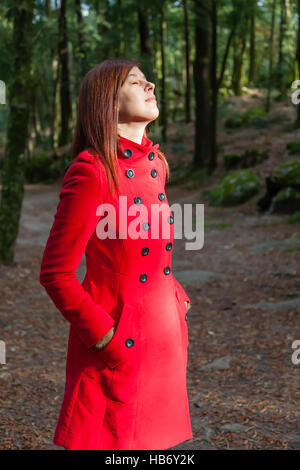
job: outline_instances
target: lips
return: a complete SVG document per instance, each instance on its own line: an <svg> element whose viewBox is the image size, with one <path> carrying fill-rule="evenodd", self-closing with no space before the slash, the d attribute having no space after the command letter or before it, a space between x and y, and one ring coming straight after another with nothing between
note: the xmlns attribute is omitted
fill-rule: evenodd
<svg viewBox="0 0 300 470"><path fill-rule="evenodd" d="M156 99L153 95L153 97L147 99L146 101L156 101Z"/></svg>

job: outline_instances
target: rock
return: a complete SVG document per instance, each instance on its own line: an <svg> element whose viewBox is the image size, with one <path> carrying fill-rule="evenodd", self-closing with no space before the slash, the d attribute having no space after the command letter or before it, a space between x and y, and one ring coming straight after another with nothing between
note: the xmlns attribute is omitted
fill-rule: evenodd
<svg viewBox="0 0 300 470"><path fill-rule="evenodd" d="M259 190L259 182L255 175L249 170L238 170L223 178L220 184L208 193L209 199L209 204L212 206L219 206L223 207L236 205L247 201L255 195Z"/></svg>
<svg viewBox="0 0 300 470"><path fill-rule="evenodd" d="M223 356L225 357L218 358L207 364L203 366L199 369L200 371L219 370L225 370L230 368L231 367L231 363L235 360L235 358L231 356Z"/></svg>
<svg viewBox="0 0 300 470"><path fill-rule="evenodd" d="M296 189L300 189L300 159L298 158L282 164L276 166L273 172L274 176L281 179L284 183L284 187L290 186Z"/></svg>
<svg viewBox="0 0 300 470"><path fill-rule="evenodd" d="M221 431L230 432L246 432L248 428L247 426L237 423L231 423L220 426L219 428Z"/></svg>
<svg viewBox="0 0 300 470"><path fill-rule="evenodd" d="M300 210L300 190L294 188L289 186L280 191L273 199L271 204L270 211L271 212L286 214L292 214L295 212Z"/></svg>
<svg viewBox="0 0 300 470"><path fill-rule="evenodd" d="M176 279L180 282L184 282L184 283L196 286L200 286L206 282L212 279L213 279L225 276L223 274L219 274L212 272L208 271L194 270L186 270L182 271L178 271L173 273Z"/></svg>
<svg viewBox="0 0 300 470"><path fill-rule="evenodd" d="M226 170L230 170L236 168L242 169L251 167L257 165L267 159L268 159L268 153L263 150L254 148L252 149L247 149L243 152L239 153L232 153L224 155L224 165Z"/></svg>
<svg viewBox="0 0 300 470"><path fill-rule="evenodd" d="M259 253L275 249L297 248L300 246L300 240L298 239L289 239L285 240L273 240L254 245L249 247L248 251L256 253Z"/></svg>
<svg viewBox="0 0 300 470"><path fill-rule="evenodd" d="M295 298L290 300L275 302L274 303L270 302L262 302L254 304L247 304L242 306L242 308L247 309L260 309L270 311L290 310L295 309L300 309L300 296L299 298Z"/></svg>

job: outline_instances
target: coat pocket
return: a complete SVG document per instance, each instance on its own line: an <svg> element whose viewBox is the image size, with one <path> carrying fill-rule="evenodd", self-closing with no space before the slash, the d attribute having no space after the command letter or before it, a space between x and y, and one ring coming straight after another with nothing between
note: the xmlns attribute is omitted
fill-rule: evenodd
<svg viewBox="0 0 300 470"><path fill-rule="evenodd" d="M140 337L140 333L138 317L138 313L134 307L126 303L123 306L122 310L116 325L115 333L110 341L103 349L96 351L97 356L106 363L109 368L114 368L123 362L126 361L135 356L135 351L137 348Z"/></svg>
<svg viewBox="0 0 300 470"><path fill-rule="evenodd" d="M184 347L187 348L189 344L188 331L188 314L187 312L188 310L184 300L181 296L178 288L176 284L175 286L175 295L177 300L181 327L183 342Z"/></svg>

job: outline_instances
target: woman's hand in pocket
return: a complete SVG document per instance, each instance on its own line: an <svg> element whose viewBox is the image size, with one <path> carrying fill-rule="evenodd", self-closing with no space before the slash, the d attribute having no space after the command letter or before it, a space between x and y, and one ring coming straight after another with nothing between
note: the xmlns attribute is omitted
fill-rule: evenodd
<svg viewBox="0 0 300 470"><path fill-rule="evenodd" d="M92 346L98 350L101 350L110 342L114 335L116 328L117 327L113 326L94 346Z"/></svg>

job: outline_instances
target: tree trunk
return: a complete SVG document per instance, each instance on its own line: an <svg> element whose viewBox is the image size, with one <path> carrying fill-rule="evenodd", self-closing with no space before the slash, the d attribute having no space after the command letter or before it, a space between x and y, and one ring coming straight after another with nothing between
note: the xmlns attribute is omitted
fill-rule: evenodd
<svg viewBox="0 0 300 470"><path fill-rule="evenodd" d="M105 23L107 20L107 13L109 6L109 0L93 0L93 4L96 12L97 20L97 27L99 36L101 39L105 38L106 32L110 31L108 27ZM99 62L108 58L110 54L110 46L108 42L102 41L101 45L101 49L99 51Z"/></svg>
<svg viewBox="0 0 300 470"><path fill-rule="evenodd" d="M212 114L210 106L211 100L210 65L211 33L211 18L208 8L211 7L211 1L203 0L194 0L195 14L195 49L194 71L193 75L194 79L196 108L195 111L196 115L195 124L195 141L193 163L194 167L205 167L206 163L211 161L210 121Z"/></svg>
<svg viewBox="0 0 300 470"><path fill-rule="evenodd" d="M297 1L298 24L297 39L297 43L296 60L298 68L298 75L299 77L300 67L300 0ZM297 116L296 120L295 125L296 128L300 128L300 104L298 104L297 107Z"/></svg>
<svg viewBox="0 0 300 470"><path fill-rule="evenodd" d="M255 26L256 14L257 0L251 0L251 4L250 21L250 48L249 67L248 84L250 85L254 85L255 77L255 55L256 57L255 50Z"/></svg>
<svg viewBox="0 0 300 470"><path fill-rule="evenodd" d="M233 67L232 86L234 92L236 96L240 96L242 93L242 88L243 68L243 64L244 54L246 46L246 34L244 34L242 38L237 35L234 38L234 63Z"/></svg>
<svg viewBox="0 0 300 470"><path fill-rule="evenodd" d="M59 140L59 146L63 146L69 143L71 137L70 132L71 126L72 112L70 94L70 84L69 71L68 50L67 28L66 19L66 0L61 0L59 19L59 47L58 51L60 74L59 72L60 82L60 112L61 118Z"/></svg>
<svg viewBox="0 0 300 470"><path fill-rule="evenodd" d="M272 5L272 10L271 29L269 45L269 72L268 81L267 94L266 105L265 107L267 112L269 112L270 108L271 93L272 89L273 67L273 52L274 34L275 18L276 4L276 0L273 0Z"/></svg>
<svg viewBox="0 0 300 470"><path fill-rule="evenodd" d="M208 166L208 173L211 174L217 166L217 147L216 143L217 135L217 98L218 94L217 81L217 0L212 0L211 4L212 8L212 35L211 58L211 71L210 75L211 81L211 116L209 124L210 124L210 145L211 149L209 161Z"/></svg>
<svg viewBox="0 0 300 470"><path fill-rule="evenodd" d="M187 0L183 0L184 18L184 26L185 48L185 72L186 70L185 77L186 88L185 99L185 120L188 124L191 120L191 94L190 71L190 52L189 29L189 20L188 15Z"/></svg>
<svg viewBox="0 0 300 470"><path fill-rule="evenodd" d="M83 16L82 18L81 1L79 0L75 0L76 12L77 21L78 27L78 47L77 45L78 54L75 54L75 58L80 62L80 77L78 77L75 89L74 91L76 96L78 95L80 86L81 80L88 70L88 66L87 55L85 44L85 39L83 31L84 25Z"/></svg>
<svg viewBox="0 0 300 470"><path fill-rule="evenodd" d="M10 113L8 119L6 146L2 169L2 189L0 211L0 258L2 263L7 265L13 264L14 256L14 248L18 233L24 192L24 161L28 136L28 126L32 80L31 73L33 21L34 0L13 0L12 5L13 28L12 51L14 60L13 65L13 80L10 87L9 94Z"/></svg>
<svg viewBox="0 0 300 470"><path fill-rule="evenodd" d="M166 143L167 137L166 133L167 131L167 118L166 95L166 74L165 51L165 31L166 27L165 14L165 5L163 0L162 2L160 12L160 41L161 63L161 77L162 75L161 83L161 87L160 100L161 104L160 113L160 123L162 131L162 141Z"/></svg>
<svg viewBox="0 0 300 470"><path fill-rule="evenodd" d="M148 15L147 2L143 1L137 1L138 16L138 20L140 43L140 60L141 66L145 74L149 80L154 81L154 68L153 63L150 37Z"/></svg>

